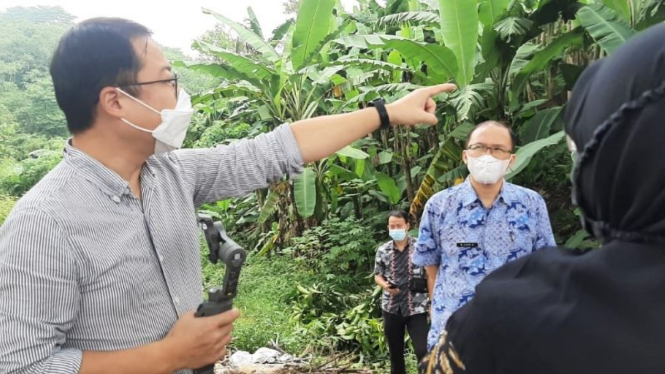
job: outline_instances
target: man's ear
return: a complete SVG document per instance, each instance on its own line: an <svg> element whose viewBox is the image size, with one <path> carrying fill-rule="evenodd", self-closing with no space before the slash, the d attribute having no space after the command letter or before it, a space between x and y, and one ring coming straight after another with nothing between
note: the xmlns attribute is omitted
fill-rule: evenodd
<svg viewBox="0 0 665 374"><path fill-rule="evenodd" d="M513 168L511 167L515 164L516 158L517 160L516 154L512 154L510 158L510 160L508 168Z"/></svg>
<svg viewBox="0 0 665 374"><path fill-rule="evenodd" d="M465 151L464 149L462 152L462 159L465 164L468 164L467 153L466 149Z"/></svg>
<svg viewBox="0 0 665 374"><path fill-rule="evenodd" d="M105 87L100 91L99 98L99 111L113 117L120 118L124 117L124 115L126 108L122 106L127 102L122 99L122 95L116 88L112 87Z"/></svg>

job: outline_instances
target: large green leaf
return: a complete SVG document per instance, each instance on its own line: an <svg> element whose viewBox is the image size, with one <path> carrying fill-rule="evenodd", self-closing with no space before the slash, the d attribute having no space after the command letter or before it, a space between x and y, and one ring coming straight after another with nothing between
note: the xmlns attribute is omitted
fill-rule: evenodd
<svg viewBox="0 0 665 374"><path fill-rule="evenodd" d="M561 120L560 116L563 108L561 107L554 107L556 108L551 108L540 111L534 116L521 128L520 139L524 144L527 144L544 138L549 136L551 130L556 122Z"/></svg>
<svg viewBox="0 0 665 374"><path fill-rule="evenodd" d="M197 71L206 73L216 77L226 79L232 81L245 81L251 84L259 90L264 88L264 82L244 72L236 70L233 66L227 65L222 65L217 63L182 61L173 62L173 67L185 67Z"/></svg>
<svg viewBox="0 0 665 374"><path fill-rule="evenodd" d="M247 10L251 28L254 33L260 37L263 38L263 36L261 28L257 18L253 10L250 5Z"/></svg>
<svg viewBox="0 0 665 374"><path fill-rule="evenodd" d="M204 8L202 13L211 14L216 18L234 30L243 41L251 46L262 54L262 56L272 62L279 61L280 57L276 51L260 36L249 30L242 25L220 14Z"/></svg>
<svg viewBox="0 0 665 374"><path fill-rule="evenodd" d="M541 71L560 55L567 48L583 40L583 29L577 28L567 33L562 35L550 43L545 48L534 54L533 58L521 69L515 78L512 85L512 90L514 94L514 97L517 97L524 87L529 78L534 72Z"/></svg>
<svg viewBox="0 0 665 374"><path fill-rule="evenodd" d="M419 217L426 202L435 192L434 188L438 185L438 181L445 175L458 167L461 161L461 156L462 150L458 144L458 140L450 135L439 149L433 159L410 207L410 215L414 218ZM454 184L450 181L448 183L444 183L444 187Z"/></svg>
<svg viewBox="0 0 665 374"><path fill-rule="evenodd" d="M498 37L498 33L494 30L492 26L486 26L483 31L481 39L481 53L484 60L484 65L485 71L490 72L498 66L501 60L501 48L497 45Z"/></svg>
<svg viewBox="0 0 665 374"><path fill-rule="evenodd" d="M334 39L333 42L340 44L348 48L367 49L380 47L384 47L385 45L384 41L387 39L402 39L409 40L399 36L382 34L359 34L355 35L350 35L344 36L340 38Z"/></svg>
<svg viewBox="0 0 665 374"><path fill-rule="evenodd" d="M505 177L508 180L516 176L527 167L534 155L535 155L543 149L549 146L559 143L566 136L563 130L546 138L535 141L520 147L516 154L516 161Z"/></svg>
<svg viewBox="0 0 665 374"><path fill-rule="evenodd" d="M276 72L264 64L258 63L246 57L202 41L195 41L194 43L203 51L213 55L224 61L235 70L260 80L269 80L276 76Z"/></svg>
<svg viewBox="0 0 665 374"><path fill-rule="evenodd" d="M531 42L526 42L520 46L516 52L514 57L510 65L509 74L511 77L515 75L521 71L529 62L533 57L533 55L542 49L541 45Z"/></svg>
<svg viewBox="0 0 665 374"><path fill-rule="evenodd" d="M665 21L665 2L661 0L651 0L647 3L643 3L643 4L640 10L639 15L634 28L639 31L644 30L656 24L661 23Z"/></svg>
<svg viewBox="0 0 665 374"><path fill-rule="evenodd" d="M281 41L287 33L290 27L294 24L293 20L288 20L276 28L273 32L273 36L271 37L271 41Z"/></svg>
<svg viewBox="0 0 665 374"><path fill-rule="evenodd" d="M311 167L306 167L301 175L294 183L294 187L296 206L298 210L298 214L303 218L307 218L313 215L316 204L316 173Z"/></svg>
<svg viewBox="0 0 665 374"><path fill-rule="evenodd" d="M270 94L276 107L281 107L282 103L282 93L288 80L294 73L293 65L291 61L292 41L292 36L295 29L295 24L291 24L286 32L284 39L284 43L281 60L277 63L279 72L279 80L275 83L271 84Z"/></svg>
<svg viewBox="0 0 665 374"><path fill-rule="evenodd" d="M496 21L506 10L510 1L511 0L479 0L479 18L482 23L485 27L492 27Z"/></svg>
<svg viewBox="0 0 665 374"><path fill-rule="evenodd" d="M306 58L311 55L318 47L320 51L320 43L328 36L331 23L335 20L332 16L332 12L335 5L335 0L302 0L298 13L292 45L292 58L294 69L299 70L305 66Z"/></svg>
<svg viewBox="0 0 665 374"><path fill-rule="evenodd" d="M533 25L533 22L527 19L518 17L507 17L496 23L494 28L502 39L509 42L514 38L523 36L527 34L527 33Z"/></svg>
<svg viewBox="0 0 665 374"><path fill-rule="evenodd" d="M400 190L397 185L395 181L389 176L380 172L375 173L379 187L383 193L388 199L391 204L397 204L400 199Z"/></svg>
<svg viewBox="0 0 665 374"><path fill-rule="evenodd" d="M257 222L261 224L267 221L267 220L277 207L280 195L285 191L287 186L287 182L282 182L274 189L270 191L262 208L258 218Z"/></svg>
<svg viewBox="0 0 665 374"><path fill-rule="evenodd" d="M467 122L465 122L455 127L455 129L447 136L463 141L465 141L468 136L469 132L476 126L474 124Z"/></svg>
<svg viewBox="0 0 665 374"><path fill-rule="evenodd" d="M421 43L402 38L385 38L383 41L387 47L392 48L399 51L403 56L407 56L411 59L417 60L426 64L428 68L428 74L433 73L437 78L441 82L459 75L457 61L452 51L444 46L427 43Z"/></svg>
<svg viewBox="0 0 665 374"><path fill-rule="evenodd" d="M365 159L369 157L369 155L363 151L359 149L351 147L352 146L347 146L336 152L337 155L339 155L355 159Z"/></svg>
<svg viewBox="0 0 665 374"><path fill-rule="evenodd" d="M435 13L424 11L410 11L390 15L380 18L379 23L382 25L391 25L405 23L415 23L417 24L422 23L426 24L433 23L438 23L440 19L438 15Z"/></svg>
<svg viewBox="0 0 665 374"><path fill-rule="evenodd" d="M474 70L476 63L476 47L478 39L478 23L477 0L439 0L439 9L441 20L441 27L442 35L445 45L451 50L457 61L458 71L456 77L456 82L459 87L465 86L472 81L474 74Z"/></svg>
<svg viewBox="0 0 665 374"><path fill-rule="evenodd" d="M323 71L319 71L314 68L313 70L308 73L309 78L313 80L313 84L318 85L323 85L331 83L332 77L340 71L344 69L344 66L339 65L327 66Z"/></svg>
<svg viewBox="0 0 665 374"><path fill-rule="evenodd" d="M345 181L350 181L355 179L358 177L353 172L338 165L334 164L330 166L329 171L328 170L329 175L341 177L340 178Z"/></svg>
<svg viewBox="0 0 665 374"><path fill-rule="evenodd" d="M603 0L603 3L617 14L622 17L625 22L630 23L631 19L631 14L630 9L629 0Z"/></svg>
<svg viewBox="0 0 665 374"><path fill-rule="evenodd" d="M462 164L449 171L442 175L437 181L438 184L443 185L449 185L453 184L457 180L465 178L468 174L468 169L466 164Z"/></svg>
<svg viewBox="0 0 665 374"><path fill-rule="evenodd" d="M330 62L330 58L329 54L330 46L331 42L334 40L348 28L351 23L350 19L346 17L340 24L335 27L335 25L331 25L331 28L323 40L320 41L319 44L312 49L309 55L306 55L304 60L303 67L311 63L315 60L315 57L320 56L321 61L328 63Z"/></svg>
<svg viewBox="0 0 665 374"><path fill-rule="evenodd" d="M394 153L390 151L383 151L378 154L379 160L379 164L386 164L392 161Z"/></svg>
<svg viewBox="0 0 665 374"><path fill-rule="evenodd" d="M493 83L479 83L467 86L455 92L454 96L450 99L450 103L454 106L457 112L457 121L465 121L471 119L475 113L484 107L488 96L492 94L495 86Z"/></svg>
<svg viewBox="0 0 665 374"><path fill-rule="evenodd" d="M625 43L635 32L610 9L601 4L590 4L581 8L577 14L580 23L608 55Z"/></svg>
<svg viewBox="0 0 665 374"><path fill-rule="evenodd" d="M344 57L337 59L333 66L339 66L338 64L345 66L353 66L370 69L383 69L388 71L403 70L408 70L407 68L400 65L382 61L378 60L366 59L354 57L344 56Z"/></svg>
<svg viewBox="0 0 665 374"><path fill-rule="evenodd" d="M406 92L422 87L409 83L399 83L395 84L387 84L374 87L363 87L363 92L349 100L343 105L347 106L370 100L374 97L379 96L390 94L396 94L402 92Z"/></svg>

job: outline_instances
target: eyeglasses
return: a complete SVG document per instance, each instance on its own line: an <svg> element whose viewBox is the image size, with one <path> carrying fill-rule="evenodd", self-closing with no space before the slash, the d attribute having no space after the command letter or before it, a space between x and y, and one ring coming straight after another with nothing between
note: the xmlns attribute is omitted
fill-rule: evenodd
<svg viewBox="0 0 665 374"><path fill-rule="evenodd" d="M119 87L137 86L153 84L158 83L168 83L173 82L174 84L173 85L175 90L175 94L176 100L178 97L178 77L176 73L174 73L172 78L159 80L144 82L140 82L129 84L119 85Z"/></svg>
<svg viewBox="0 0 665 374"><path fill-rule="evenodd" d="M473 144L468 147L468 152L474 157L479 156L488 152L489 151L491 155L495 156L498 158L507 158L512 152L499 147L489 147L483 144Z"/></svg>

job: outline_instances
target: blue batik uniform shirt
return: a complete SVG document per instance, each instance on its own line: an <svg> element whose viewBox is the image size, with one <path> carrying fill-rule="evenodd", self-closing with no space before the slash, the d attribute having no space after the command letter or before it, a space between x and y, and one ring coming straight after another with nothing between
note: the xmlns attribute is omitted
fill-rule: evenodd
<svg viewBox="0 0 665 374"><path fill-rule="evenodd" d="M425 206L419 230L419 235L413 261L416 266L439 266L432 301L432 322L428 337L428 350L434 346L452 313L469 301L474 295L476 285L488 274L502 265L541 248L556 245L544 199L537 192L504 181L501 191L490 209L485 208L468 179L463 183L433 195Z"/></svg>

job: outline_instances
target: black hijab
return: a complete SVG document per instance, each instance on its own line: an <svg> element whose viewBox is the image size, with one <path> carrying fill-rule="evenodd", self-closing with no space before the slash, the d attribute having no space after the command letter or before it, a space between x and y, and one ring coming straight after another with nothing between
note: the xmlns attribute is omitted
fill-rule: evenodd
<svg viewBox="0 0 665 374"><path fill-rule="evenodd" d="M605 243L601 249L581 252L560 248L543 249L502 266L490 274L477 286L474 298L452 315L438 343L419 365L420 373L511 374L584 374L665 373L665 273L665 25L658 25L634 37L610 56L588 67L577 82L565 113L566 131L573 140L579 152L573 173L574 199L583 211L584 225Z"/></svg>
<svg viewBox="0 0 665 374"><path fill-rule="evenodd" d="M565 113L566 133L573 139L579 152L577 163L573 173L574 201L583 211L585 228L599 239L605 241L616 239L638 242L656 242L665 243L665 25L661 24L635 37L608 58L598 61L584 71L574 89Z"/></svg>

